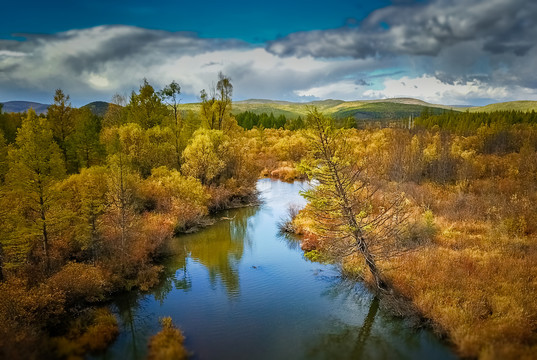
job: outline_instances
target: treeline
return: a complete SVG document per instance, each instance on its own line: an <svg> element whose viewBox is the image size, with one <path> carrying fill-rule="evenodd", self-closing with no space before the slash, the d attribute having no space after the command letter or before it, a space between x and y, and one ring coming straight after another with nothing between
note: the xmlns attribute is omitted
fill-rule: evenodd
<svg viewBox="0 0 537 360"><path fill-rule="evenodd" d="M306 124L304 120L301 116L293 118L288 118L282 114L277 117L275 117L273 113L268 114L264 112L259 114L250 111L246 111L235 115L238 125L245 129L250 130L254 128L265 129L276 129L297 130L306 129ZM352 117L347 117L345 118L339 118L335 120L335 123L338 128L357 128L357 121Z"/></svg>
<svg viewBox="0 0 537 360"><path fill-rule="evenodd" d="M250 130L255 127L260 128L271 128L275 129L284 128L294 130L304 128L304 122L300 116L296 119L287 119L285 115L282 114L277 117L276 118L272 112L269 114L265 113L257 114L249 111L245 111L236 115L238 125L248 130Z"/></svg>
<svg viewBox="0 0 537 360"><path fill-rule="evenodd" d="M516 124L537 124L537 114L534 110L530 112L516 111L477 112L473 113L467 112L457 112L451 111L441 114L433 115L426 108L416 120L415 125L429 129L436 125L440 128L446 130L462 135L468 135L476 133L480 127L491 127L497 129L507 129Z"/></svg>
<svg viewBox="0 0 537 360"><path fill-rule="evenodd" d="M534 144L537 139L537 115L534 111L530 112L512 111L498 111L487 113L472 113L466 112L462 113L448 112L441 115L431 115L426 112L422 113L420 117L415 120L415 127L437 131L441 130L453 134L464 136L475 136L476 142L476 150L488 154L505 154L513 152L519 152L525 144Z"/></svg>
<svg viewBox="0 0 537 360"><path fill-rule="evenodd" d="M159 256L164 242L175 233L199 224L208 213L246 200L253 196L259 169L252 156L255 146L231 115L231 81L221 73L212 96L205 95L200 113L190 112L183 117L177 109L180 86L174 82L158 92L145 79L138 92L133 92L128 100L116 95L105 116L101 118L92 114L88 109L76 109L71 106L69 96L57 89L47 116L38 116L32 109L25 114L0 114L0 323L0 358L47 356L58 357L58 345L66 341L50 341L48 333L61 334L66 331L63 319L75 316L84 305L102 301L115 291L134 288L149 289L158 281L161 268L152 261Z"/></svg>

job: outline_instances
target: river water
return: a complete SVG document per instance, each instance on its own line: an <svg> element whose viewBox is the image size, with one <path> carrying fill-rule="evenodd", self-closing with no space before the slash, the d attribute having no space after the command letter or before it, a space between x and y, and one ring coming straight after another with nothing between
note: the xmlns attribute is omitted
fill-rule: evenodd
<svg viewBox="0 0 537 360"><path fill-rule="evenodd" d="M170 243L170 254L164 261L164 275L160 284L151 291L145 293L134 291L117 297L110 307L119 319L120 336L100 359L142 359L146 357L148 339L160 330L158 318L170 316L186 337L185 345L196 359L456 359L455 355L429 331L411 329L403 320L394 318L384 313L378 303L361 284L342 279L334 266L313 263L305 259L296 241L279 235L277 223L286 213L289 204L306 204L299 194L306 184L298 182L288 183L265 179L257 182L263 205L227 211L218 215L232 219L221 221L196 233L176 237Z"/></svg>

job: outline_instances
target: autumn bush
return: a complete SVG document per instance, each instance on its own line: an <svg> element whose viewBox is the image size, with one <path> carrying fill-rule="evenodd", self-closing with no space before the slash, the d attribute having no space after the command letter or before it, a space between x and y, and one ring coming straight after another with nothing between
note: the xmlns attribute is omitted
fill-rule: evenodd
<svg viewBox="0 0 537 360"><path fill-rule="evenodd" d="M74 304L97 302L106 299L111 289L111 285L108 281L108 276L100 267L88 264L71 262L66 265L58 272L49 278L46 283L53 288L57 289L63 293L67 303Z"/></svg>
<svg viewBox="0 0 537 360"><path fill-rule="evenodd" d="M160 167L152 170L152 175L143 182L140 192L146 208L168 216L175 222L174 228L178 230L183 230L195 225L200 219L208 214L209 193L196 178L181 175L177 170L170 170L165 167Z"/></svg>
<svg viewBox="0 0 537 360"><path fill-rule="evenodd" d="M47 284L31 287L24 279L12 278L0 284L0 324L0 358L11 359L19 359L36 358L41 354L49 354L50 348L47 340L46 329L58 325L59 317L65 312L65 297L62 291Z"/></svg>
<svg viewBox="0 0 537 360"><path fill-rule="evenodd" d="M119 333L119 328L115 316L108 310L104 308L94 310L92 309L70 322L66 335L56 337L52 339L52 345L55 357L62 359L84 359L85 353L97 353L106 349L117 337Z"/></svg>

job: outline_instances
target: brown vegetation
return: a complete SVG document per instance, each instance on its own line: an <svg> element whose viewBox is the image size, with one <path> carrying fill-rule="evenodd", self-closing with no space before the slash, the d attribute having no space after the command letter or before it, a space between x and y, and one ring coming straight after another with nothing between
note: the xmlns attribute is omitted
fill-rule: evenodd
<svg viewBox="0 0 537 360"><path fill-rule="evenodd" d="M390 129L347 132L348 141L354 143L354 158L368 168L368 175L381 184L396 183L402 188L413 211L405 241L418 247L399 256L381 260L377 263L387 281L402 298L409 299L420 313L431 321L437 331L447 336L461 356L488 359L504 359L533 358L537 350L537 251L537 185L537 153L534 145L527 142L503 143L499 151L484 146L484 137L491 137L494 131L483 125L474 134L456 135L437 128L430 130L414 130ZM295 219L295 227L305 234L303 247L307 254L312 251L314 256L323 258L329 250L317 236L307 232L313 229L307 210ZM345 274L372 280L364 270L364 261L356 257L342 258L342 267ZM521 125L512 129L514 134L524 133L532 139L537 130L533 125Z"/></svg>

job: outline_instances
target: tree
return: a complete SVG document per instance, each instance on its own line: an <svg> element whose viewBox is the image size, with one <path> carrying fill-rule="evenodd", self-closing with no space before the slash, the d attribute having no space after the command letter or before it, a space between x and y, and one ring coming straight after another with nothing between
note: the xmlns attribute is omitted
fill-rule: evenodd
<svg viewBox="0 0 537 360"><path fill-rule="evenodd" d="M135 217L134 210L134 191L135 183L139 181L135 174L130 171L126 163L125 155L121 151L116 154L109 157L108 162L108 189L107 200L109 205L107 215L109 218L109 227L113 228L113 238L119 241L118 247L121 254L120 258L123 265L128 251L128 241L131 236L130 230Z"/></svg>
<svg viewBox="0 0 537 360"><path fill-rule="evenodd" d="M31 108L17 135L15 147L9 150L9 161L10 167L7 177L7 182L20 198L21 205L26 208L25 213L31 224L25 235L32 237L37 233L41 239L46 263L46 270L50 268L49 246L50 236L49 232L52 220L49 216L50 209L58 197L58 193L55 187L57 181L65 175L65 168L60 149L53 139L53 133L46 119L39 118Z"/></svg>
<svg viewBox="0 0 537 360"><path fill-rule="evenodd" d="M161 98L165 101L167 101L167 104L172 107L173 111L173 116L174 122L172 126L175 138L175 149L177 161L177 166L180 167L180 160L181 154L180 141L181 133L183 125L181 119L178 107L180 101L178 98L181 92L181 88L179 84L173 81L163 89L160 93Z"/></svg>
<svg viewBox="0 0 537 360"><path fill-rule="evenodd" d="M216 109L215 111L216 101L214 94L210 98L205 89L200 92L201 105L200 110L200 116L202 121L207 128L212 130L217 128Z"/></svg>
<svg viewBox="0 0 537 360"><path fill-rule="evenodd" d="M190 144L185 149L183 153L183 160L182 171L185 175L194 177L200 180L203 185L207 185L222 172L225 166L225 162L218 155L218 145L222 140L223 135L221 131L213 130L200 129L195 132Z"/></svg>
<svg viewBox="0 0 537 360"><path fill-rule="evenodd" d="M76 174L72 175L62 183L61 189L68 194L67 201L67 206L71 207L74 217L71 222L74 229L74 241L78 243L83 250L89 250L91 258L94 264L98 257L100 238L99 218L105 212L107 205L108 186L107 182L107 168L100 166L93 166L88 168L83 168L80 174Z"/></svg>
<svg viewBox="0 0 537 360"><path fill-rule="evenodd" d="M102 122L103 127L121 126L127 122L127 112L125 108L126 104L126 99L119 94L115 94L112 98L111 102L103 119L103 124Z"/></svg>
<svg viewBox="0 0 537 360"><path fill-rule="evenodd" d="M402 211L402 198L398 197L387 206L376 206L374 197L376 190L372 189L360 166L351 157L352 151L346 143L342 130L335 128L333 120L322 115L315 108L307 116L308 131L307 136L316 160L304 165L304 169L310 179L318 184L303 193L309 204L315 224L315 231L327 245L331 252L342 257L357 253L363 257L378 289L385 288L385 283L377 266L376 257L382 254L382 250L389 250L394 240L398 238L399 224L406 219Z"/></svg>
<svg viewBox="0 0 537 360"><path fill-rule="evenodd" d="M161 99L155 91L153 87L148 83L147 79L144 79L137 95L133 90L131 95L129 104L126 106L128 122L138 123L142 128L147 129L157 125L160 125L168 115L168 108L162 103Z"/></svg>
<svg viewBox="0 0 537 360"><path fill-rule="evenodd" d="M233 88L231 82L231 78L226 76L221 72L219 72L218 77L218 81L216 87L218 98L216 103L217 107L218 117L218 129L222 131L223 127L224 117L226 116L227 112L231 112L231 99Z"/></svg>
<svg viewBox="0 0 537 360"><path fill-rule="evenodd" d="M89 167L98 163L99 163L103 156L103 148L99 139L101 128L101 122L99 117L93 114L89 108L85 107L76 110L74 115L75 121L75 128L72 137L73 150L76 153L78 166Z"/></svg>
<svg viewBox="0 0 537 360"><path fill-rule="evenodd" d="M62 152L64 162L68 162L67 155L68 143L67 145L68 138L74 130L73 110L71 107L70 99L69 95L64 94L61 89L56 89L54 97L54 104L49 107L48 112L48 117L52 127L53 134Z"/></svg>
<svg viewBox="0 0 537 360"><path fill-rule="evenodd" d="M0 184L1 186L4 182L6 173L8 169L7 158L7 145L2 131L0 129Z"/></svg>

